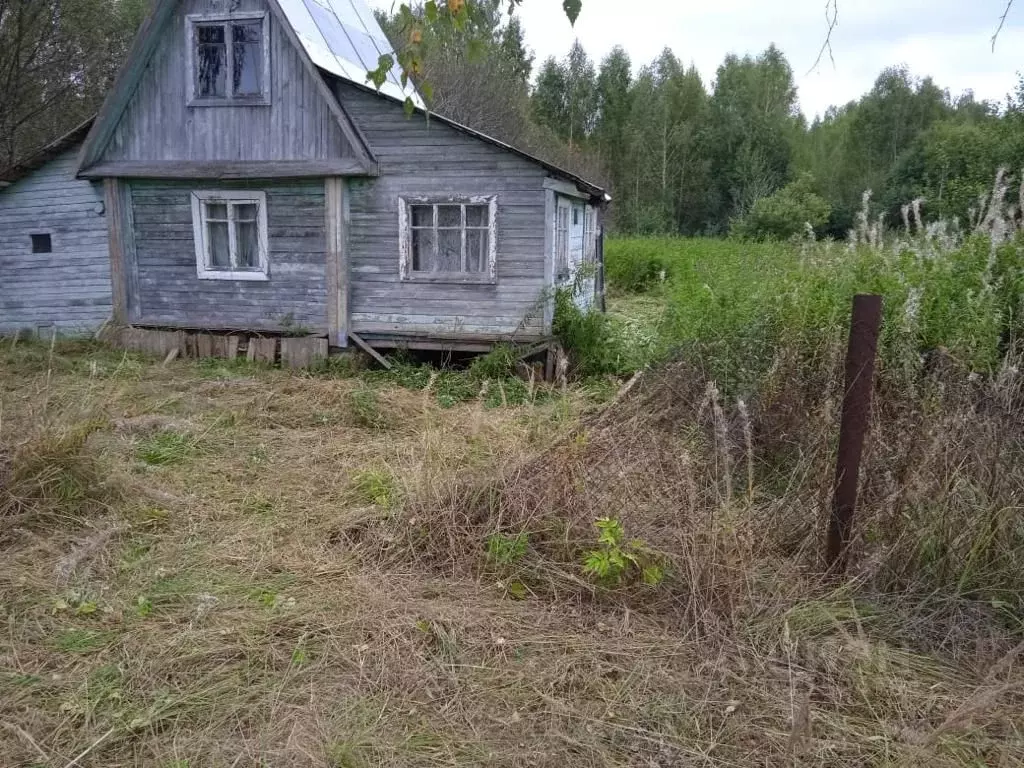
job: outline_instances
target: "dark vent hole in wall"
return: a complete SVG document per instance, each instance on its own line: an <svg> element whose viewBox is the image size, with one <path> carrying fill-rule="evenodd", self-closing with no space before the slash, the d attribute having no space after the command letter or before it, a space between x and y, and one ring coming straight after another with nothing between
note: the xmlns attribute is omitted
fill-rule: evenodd
<svg viewBox="0 0 1024 768"><path fill-rule="evenodd" d="M32 253L36 254L43 253L52 253L52 248L51 235L47 233L42 234L31 234Z"/></svg>

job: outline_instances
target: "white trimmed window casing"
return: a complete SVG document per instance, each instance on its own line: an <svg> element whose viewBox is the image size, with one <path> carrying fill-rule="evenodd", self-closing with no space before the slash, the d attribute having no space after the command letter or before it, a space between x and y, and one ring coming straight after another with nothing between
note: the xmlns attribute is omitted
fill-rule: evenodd
<svg viewBox="0 0 1024 768"><path fill-rule="evenodd" d="M270 24L267 12L256 11L225 14L189 14L185 18L187 105L191 107L214 106L265 106L271 104ZM211 66L219 60L219 64L211 72ZM258 52L259 60L255 61L254 56Z"/></svg>
<svg viewBox="0 0 1024 768"><path fill-rule="evenodd" d="M235 190L213 190L191 192L191 202L197 273L198 279L253 281L269 281L269 245L266 196L263 191Z"/></svg>
<svg viewBox="0 0 1024 768"><path fill-rule="evenodd" d="M493 284L497 282L497 195L484 196L438 197L399 197L400 278L405 281Z"/></svg>

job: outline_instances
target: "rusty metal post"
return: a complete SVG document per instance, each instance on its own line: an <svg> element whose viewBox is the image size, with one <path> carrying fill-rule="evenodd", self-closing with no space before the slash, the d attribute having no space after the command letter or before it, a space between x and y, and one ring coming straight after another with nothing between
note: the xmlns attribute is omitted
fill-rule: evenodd
<svg viewBox="0 0 1024 768"><path fill-rule="evenodd" d="M848 563L848 550L857 498L859 472L865 439L869 424L874 373L882 314L882 296L859 294L854 297L849 340L845 368L845 387L836 470L833 505L827 537L826 564L830 573L841 574L846 571Z"/></svg>

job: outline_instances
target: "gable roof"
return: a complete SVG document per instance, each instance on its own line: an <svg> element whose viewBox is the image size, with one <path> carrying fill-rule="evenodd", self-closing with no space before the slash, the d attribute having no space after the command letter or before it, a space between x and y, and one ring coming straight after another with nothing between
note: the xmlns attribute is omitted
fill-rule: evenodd
<svg viewBox="0 0 1024 768"><path fill-rule="evenodd" d="M95 119L81 150L78 161L79 175L98 161L138 86L148 64L164 37L162 33L180 0L156 0L153 8L141 27L114 84ZM330 3L336 24L333 28L328 22L326 11L319 22L312 25L317 29L333 30L331 37L340 49L336 33L355 37L355 27L343 25L332 8L346 3L361 4L363 0L265 0L269 9L296 50L304 67L315 82L320 95L324 99L356 155L356 159L368 174L376 174L377 163L364 138L354 126L320 74L320 70L311 57L311 51L336 70L341 69L342 57L332 54L330 62L315 39L304 40L299 34L293 19L303 18L295 6L299 3L314 5L321 8ZM368 10L369 23L383 36ZM286 14L281 4L289 5L291 15ZM356 65L350 63L344 78L349 79L348 72ZM321 33L321 39L326 45L326 37Z"/></svg>
<svg viewBox="0 0 1024 768"><path fill-rule="evenodd" d="M5 169L0 169L0 188L18 181L25 177L62 153L71 149L82 142L85 138L93 123L93 117L90 118L49 144L39 149L19 162Z"/></svg>

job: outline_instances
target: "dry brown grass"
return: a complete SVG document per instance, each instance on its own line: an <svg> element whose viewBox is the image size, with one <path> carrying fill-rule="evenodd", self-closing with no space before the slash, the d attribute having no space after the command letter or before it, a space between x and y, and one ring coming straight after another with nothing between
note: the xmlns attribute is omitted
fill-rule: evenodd
<svg viewBox="0 0 1024 768"><path fill-rule="evenodd" d="M883 479L867 487L856 580L836 586L816 577L816 539L827 498L830 371L798 393L783 363L775 396L749 405L750 423L711 393L699 372L680 366L644 376L613 408L596 409L577 392L533 406L487 409L478 400L444 410L429 393L346 379L305 378L278 371L144 362L96 348L5 347L0 357L1 434L7 477L47 477L24 456L100 469L81 478L89 503L65 526L61 495L7 491L37 517L4 518L0 580L0 762L9 765L150 766L494 766L1017 765L1024 759L1020 607L1008 596L1022 547L1009 527L1020 470L1015 385L944 378L944 393L918 397L925 410L900 401L899 428L880 425L872 443L872 471ZM670 575L660 587L597 588L582 576L579 556L594 544L594 518L613 515L670 562ZM508 566L485 561L487 535L528 531L528 554ZM934 520L930 561L900 522ZM949 411L977 386L994 387L971 400L970 419ZM357 392L368 388L385 419L369 419ZM1000 535L970 545L967 524L974 533L994 524ZM944 518L918 510L926 500L941 506ZM512 581L526 585L525 599L512 599Z"/></svg>

